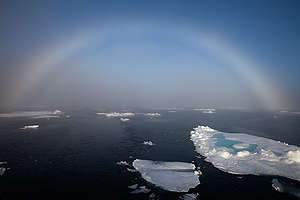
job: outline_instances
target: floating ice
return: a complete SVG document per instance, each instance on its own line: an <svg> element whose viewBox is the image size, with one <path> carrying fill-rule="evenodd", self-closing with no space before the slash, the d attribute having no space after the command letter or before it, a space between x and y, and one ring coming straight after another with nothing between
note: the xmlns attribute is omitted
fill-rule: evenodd
<svg viewBox="0 0 300 200"><path fill-rule="evenodd" d="M28 117L41 118L45 118L56 117L63 114L63 112L59 110L54 110L56 111L20 111L8 113L1 113L0 115L0 119L1 117L3 118L20 117Z"/></svg>
<svg viewBox="0 0 300 200"><path fill-rule="evenodd" d="M0 176L4 175L7 169L7 168L0 166ZM0 162L0 165L4 165L8 163L6 162Z"/></svg>
<svg viewBox="0 0 300 200"><path fill-rule="evenodd" d="M35 129L39 128L39 125L26 125L22 128L19 129L25 129L23 130L28 129Z"/></svg>
<svg viewBox="0 0 300 200"><path fill-rule="evenodd" d="M0 167L0 176L4 175L6 170L6 168L2 167Z"/></svg>
<svg viewBox="0 0 300 200"><path fill-rule="evenodd" d="M140 186L139 188L134 190L134 191L131 192L131 194L138 194L142 193L146 194L150 192L151 190L147 188L144 186Z"/></svg>
<svg viewBox="0 0 300 200"><path fill-rule="evenodd" d="M272 186L275 190L279 192L291 194L300 198L300 189L288 184L281 183L278 179L273 179L272 182Z"/></svg>
<svg viewBox="0 0 300 200"><path fill-rule="evenodd" d="M300 181L300 148L296 146L261 137L244 134L232 133L226 133L218 131L206 126L197 126L191 133L191 139L193 142L198 153L206 157L206 161L211 162L216 167L229 173L240 174L271 175L277 175L286 177Z"/></svg>
<svg viewBox="0 0 300 200"><path fill-rule="evenodd" d="M152 141L144 141L143 144L146 145L152 146L155 145Z"/></svg>
<svg viewBox="0 0 300 200"><path fill-rule="evenodd" d="M119 119L123 122L129 121L131 119L127 118L121 118Z"/></svg>
<svg viewBox="0 0 300 200"><path fill-rule="evenodd" d="M136 159L133 163L134 168L141 173L142 177L147 181L161 188L169 191L180 192L188 192L189 189L195 187L200 183L198 177L194 172L195 168L195 165L191 163L177 162L165 162L146 160L142 160Z"/></svg>
<svg viewBox="0 0 300 200"><path fill-rule="evenodd" d="M147 116L156 117L161 116L161 114L156 112L157 113L146 113L143 115Z"/></svg>
<svg viewBox="0 0 300 200"><path fill-rule="evenodd" d="M112 112L110 113L95 113L98 115L103 115L107 117L130 117L135 116L135 114L130 112L121 113L117 112Z"/></svg>
<svg viewBox="0 0 300 200"><path fill-rule="evenodd" d="M196 108L192 110L197 111L202 111L202 113L208 114L212 114L216 112L216 109L206 108L204 109Z"/></svg>
<svg viewBox="0 0 300 200"><path fill-rule="evenodd" d="M181 199L184 200L196 200L198 196L198 194L184 194L178 197Z"/></svg>
<svg viewBox="0 0 300 200"><path fill-rule="evenodd" d="M127 187L130 189L137 189L138 185L139 184L135 184Z"/></svg>
<svg viewBox="0 0 300 200"><path fill-rule="evenodd" d="M124 166L131 166L126 162L128 161L120 161L116 163L119 165Z"/></svg>

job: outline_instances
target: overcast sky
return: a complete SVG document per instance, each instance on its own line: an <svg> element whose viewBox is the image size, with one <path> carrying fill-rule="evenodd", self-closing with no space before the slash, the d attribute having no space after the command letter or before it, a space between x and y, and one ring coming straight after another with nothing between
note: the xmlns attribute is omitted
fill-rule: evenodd
<svg viewBox="0 0 300 200"><path fill-rule="evenodd" d="M202 107L235 108L300 109L300 1L176 1L58 1L24 1L2 0L0 6L0 103L2 107L20 105L88 106L92 108L128 106L150 107Z"/></svg>

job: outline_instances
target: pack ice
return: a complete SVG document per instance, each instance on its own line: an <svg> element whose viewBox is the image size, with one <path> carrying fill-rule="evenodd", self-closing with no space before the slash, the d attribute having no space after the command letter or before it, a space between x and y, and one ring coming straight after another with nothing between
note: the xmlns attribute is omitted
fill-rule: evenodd
<svg viewBox="0 0 300 200"><path fill-rule="evenodd" d="M300 148L296 146L265 138L246 134L234 133L226 133L215 130L207 126L197 126L191 133L191 140L193 141L196 151L201 155L206 157L206 161L210 162L217 168L230 173L239 174L270 175L275 175L287 177L296 180L300 181Z"/></svg>
<svg viewBox="0 0 300 200"><path fill-rule="evenodd" d="M189 189L195 187L200 184L198 176L195 172L195 165L191 163L177 162L164 162L160 161L142 160L136 159L133 163L134 168L141 173L142 177L147 181L165 190L176 192L188 192Z"/></svg>

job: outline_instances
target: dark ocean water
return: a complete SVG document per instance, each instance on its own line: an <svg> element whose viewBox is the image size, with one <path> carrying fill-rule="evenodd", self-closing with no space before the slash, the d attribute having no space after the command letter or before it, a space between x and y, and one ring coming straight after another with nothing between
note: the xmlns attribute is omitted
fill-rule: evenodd
<svg viewBox="0 0 300 200"><path fill-rule="evenodd" d="M131 194L128 186L136 183L147 185L156 195L160 199L178 199L179 194L165 191L148 184L142 179L138 173L129 172L126 168L116 164L119 161L126 161L130 163L136 158L153 160L190 162L194 161L195 165L200 167L203 174L199 178L201 184L193 190L199 192L199 199L298 199L287 194L276 192L271 186L273 177L248 175L244 176L228 174L217 169L198 155L190 138L190 130L199 125L207 125L215 129L225 132L240 132L269 138L300 146L300 115L292 114L283 114L271 112L258 112L217 110L215 114L204 114L198 111L179 111L172 113L165 111L154 110L160 113L161 117L148 117L141 115L137 115L127 122L121 122L118 117L113 119L96 115L94 110L65 111L71 118L66 117L46 119L20 118L0 118L0 161L6 161L5 167L10 168L0 178L0 199L91 199L148 199L148 195L140 194ZM19 130L23 126L29 124L39 124L40 128L36 130ZM279 179L299 187L299 182L283 178ZM143 141L152 140L156 145L152 146L144 145ZM137 111L141 112L154 112L152 111Z"/></svg>

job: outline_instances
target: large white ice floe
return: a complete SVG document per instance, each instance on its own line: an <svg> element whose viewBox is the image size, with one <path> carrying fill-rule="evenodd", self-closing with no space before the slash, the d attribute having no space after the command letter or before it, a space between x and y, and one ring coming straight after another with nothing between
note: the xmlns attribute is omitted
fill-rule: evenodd
<svg viewBox="0 0 300 200"><path fill-rule="evenodd" d="M51 118L60 117L58 116L63 115L63 112L59 110L55 110L53 111L20 111L8 113L0 113L0 118L4 118L21 117L25 117L42 118Z"/></svg>
<svg viewBox="0 0 300 200"><path fill-rule="evenodd" d="M198 176L195 172L195 165L191 163L177 162L164 162L160 161L142 160L136 159L133 163L134 168L141 173L142 178L151 183L165 190L176 192L188 192L189 189L195 187L200 184Z"/></svg>
<svg viewBox="0 0 300 200"><path fill-rule="evenodd" d="M299 147L270 139L246 134L234 133L226 133L215 130L207 126L197 126L191 133L191 138L198 153L206 157L206 161L211 162L216 167L224 171L235 174L273 175L283 176L300 181L300 149Z"/></svg>
<svg viewBox="0 0 300 200"><path fill-rule="evenodd" d="M98 115L103 115L107 117L111 117L109 118L114 117L131 117L135 116L135 114L130 112L118 113L120 112L112 112L108 113L95 113Z"/></svg>

